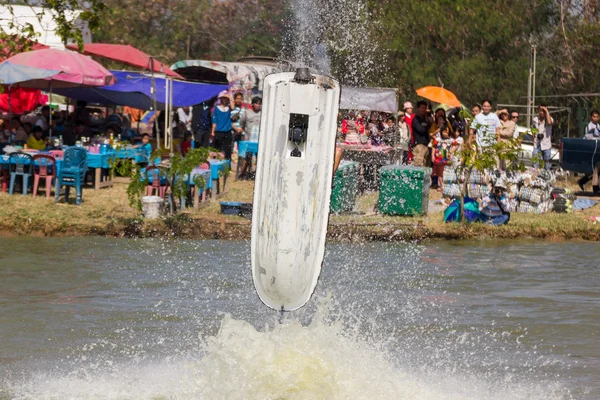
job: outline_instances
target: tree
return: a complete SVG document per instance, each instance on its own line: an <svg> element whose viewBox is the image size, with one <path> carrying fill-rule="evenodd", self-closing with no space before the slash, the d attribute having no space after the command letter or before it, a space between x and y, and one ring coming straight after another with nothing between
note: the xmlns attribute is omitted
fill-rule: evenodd
<svg viewBox="0 0 600 400"><path fill-rule="evenodd" d="M464 200L468 193L468 186L470 182L472 172L475 170L480 171L488 171L496 169L499 161L503 161L506 166L506 170L524 170L523 162L519 162L519 153L521 149L520 138L505 139L499 140L492 140L485 146L478 146L475 142L474 138L470 138L474 140L467 141L457 155L460 160L459 164L455 166L456 174L461 184L460 203L460 218L462 222L465 214L465 204ZM462 118L472 121L473 117L467 110L463 110L460 114ZM477 125L476 130L481 126Z"/></svg>
<svg viewBox="0 0 600 400"><path fill-rule="evenodd" d="M95 37L95 41L110 43L127 43L159 58L167 64L186 59L234 60L243 56L258 55L277 57L279 51L279 45L283 32L283 21L286 10L278 0L254 0L241 2L230 0L215 2L208 0L132 0L125 2L118 0L105 0L110 11L106 22L99 30Z"/></svg>
<svg viewBox="0 0 600 400"><path fill-rule="evenodd" d="M106 6L103 0L28 0L19 1L0 0L0 7L3 11L0 20L0 50L6 54L12 54L28 50L33 42L37 41L38 36L31 23L19 21L14 12L14 6L19 5L33 7L39 7L42 11L36 11L36 16L40 23L45 13L49 13L57 26L56 33L66 45L68 40L73 40L83 47L83 39L79 24L82 22L88 25L89 29L93 32L100 26L106 11ZM73 12L78 10L82 11L77 15Z"/></svg>

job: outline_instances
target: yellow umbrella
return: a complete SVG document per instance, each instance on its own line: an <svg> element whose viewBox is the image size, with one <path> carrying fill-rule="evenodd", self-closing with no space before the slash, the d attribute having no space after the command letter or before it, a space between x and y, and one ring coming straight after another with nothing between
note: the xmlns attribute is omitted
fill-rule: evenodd
<svg viewBox="0 0 600 400"><path fill-rule="evenodd" d="M461 104L457 97L451 92L441 87L431 86L427 86L416 90L417 94L422 97L435 102L448 105L454 107L460 107Z"/></svg>

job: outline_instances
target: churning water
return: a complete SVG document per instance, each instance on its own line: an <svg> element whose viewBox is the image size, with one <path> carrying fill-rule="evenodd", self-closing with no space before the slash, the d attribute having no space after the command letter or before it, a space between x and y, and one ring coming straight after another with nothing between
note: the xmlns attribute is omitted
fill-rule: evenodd
<svg viewBox="0 0 600 400"><path fill-rule="evenodd" d="M292 63L295 67L302 66L310 67L323 74L332 76L345 85L361 87L377 81L387 69L387 53L377 41L375 33L382 27L367 6L365 0L291 0L292 17L289 21L282 42L281 58Z"/></svg>
<svg viewBox="0 0 600 400"><path fill-rule="evenodd" d="M600 349L597 341L599 293L598 246L584 243L435 243L419 246L408 244L329 244L317 295L306 309L286 315L281 324L276 314L262 305L254 292L249 265L249 245L244 242L148 240L3 238L0 253L0 398L18 399L597 399L600 394Z"/></svg>

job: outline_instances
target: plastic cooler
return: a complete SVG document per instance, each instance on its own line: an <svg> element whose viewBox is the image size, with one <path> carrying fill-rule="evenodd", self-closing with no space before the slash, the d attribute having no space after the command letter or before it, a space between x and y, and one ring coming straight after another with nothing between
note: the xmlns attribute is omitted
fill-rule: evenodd
<svg viewBox="0 0 600 400"><path fill-rule="evenodd" d="M356 199L358 183L358 174L359 164L355 162L347 161L342 160L334 177L334 185L332 191L330 207L330 212L335 213L348 212L353 210L356 203Z"/></svg>
<svg viewBox="0 0 600 400"><path fill-rule="evenodd" d="M380 169L380 190L378 206L378 212L389 215L419 215L426 214L428 210L430 182L431 168L407 166L385 166Z"/></svg>

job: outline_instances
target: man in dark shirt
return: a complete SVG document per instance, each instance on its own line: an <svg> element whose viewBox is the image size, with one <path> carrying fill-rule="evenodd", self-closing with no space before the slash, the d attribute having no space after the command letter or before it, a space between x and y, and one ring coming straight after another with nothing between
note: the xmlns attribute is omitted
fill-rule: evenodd
<svg viewBox="0 0 600 400"><path fill-rule="evenodd" d="M430 160L428 147L430 140L429 130L431 126L431 119L427 114L427 104L424 100L417 103L417 113L412 122L412 132L414 140L414 146L412 150L413 156L413 160L412 165L421 167L426 166Z"/></svg>
<svg viewBox="0 0 600 400"><path fill-rule="evenodd" d="M212 125L211 105L207 101L193 107L191 124L194 135L195 147L209 147L209 141Z"/></svg>

